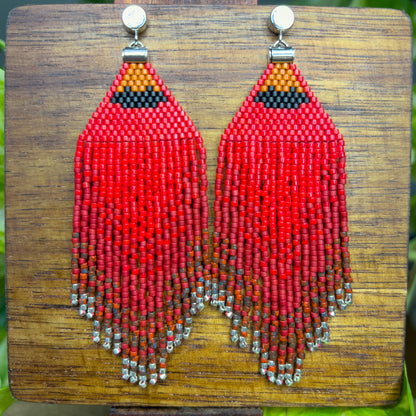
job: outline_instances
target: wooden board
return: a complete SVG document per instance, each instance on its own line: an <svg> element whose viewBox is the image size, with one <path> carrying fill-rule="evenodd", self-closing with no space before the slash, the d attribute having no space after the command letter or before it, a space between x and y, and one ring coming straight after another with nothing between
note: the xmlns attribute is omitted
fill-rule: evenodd
<svg viewBox="0 0 416 416"><path fill-rule="evenodd" d="M124 4L125 6L131 4L150 5L148 4L169 5L184 5L189 4L189 0L114 0L114 4ZM257 5L257 0L192 0L192 5Z"/></svg>
<svg viewBox="0 0 416 416"><path fill-rule="evenodd" d="M296 405L353 406L389 404L398 399L402 374L406 288L411 100L411 26L407 15L391 10L294 7L297 22L285 39L296 48L296 64L337 126L344 133L348 166L348 202L355 304L330 321L332 341L317 352L307 354L302 382L290 388L273 386L258 374L258 357L232 344L229 339L230 321L209 305L195 320L192 337L169 358L169 379L145 391L120 379L121 360L91 342L91 322L82 320L70 305L70 263L73 192L73 157L77 138L121 67L121 49L131 41L120 24L121 5L28 6L14 10L9 17L6 57L6 186L7 278L10 388L20 400L51 402L153 406L289 406ZM150 62L202 133L208 152L211 202L218 141L225 128L265 68L268 46L277 39L265 26L272 7L234 6L145 6L151 23L141 38L150 51Z"/></svg>

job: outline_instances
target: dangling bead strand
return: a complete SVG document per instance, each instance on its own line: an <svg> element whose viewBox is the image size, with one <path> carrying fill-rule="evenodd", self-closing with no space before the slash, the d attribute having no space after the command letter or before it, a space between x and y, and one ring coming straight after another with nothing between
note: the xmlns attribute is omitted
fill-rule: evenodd
<svg viewBox="0 0 416 416"><path fill-rule="evenodd" d="M345 156L343 139L294 65L276 63L269 65L223 134L218 149L218 162L215 186L212 276L212 304L218 306L232 320L231 339L242 347L247 345L247 332L251 320L253 351L260 354L260 372L272 382L289 385L300 381L306 346L311 352L329 339L328 316L333 316L336 304L341 309L352 301L348 245L348 226L345 198Z"/></svg>
<svg viewBox="0 0 416 416"><path fill-rule="evenodd" d="M93 340L99 343L101 329L105 334L103 346L122 356L122 378L144 387L166 378L167 355L190 335L193 315L202 309L204 299L209 299L211 290L209 253L206 154L202 139L189 118L172 96L150 64L125 63L109 91L78 140L74 162L75 194L73 225L72 274L71 302L80 307L80 314L94 319Z"/></svg>

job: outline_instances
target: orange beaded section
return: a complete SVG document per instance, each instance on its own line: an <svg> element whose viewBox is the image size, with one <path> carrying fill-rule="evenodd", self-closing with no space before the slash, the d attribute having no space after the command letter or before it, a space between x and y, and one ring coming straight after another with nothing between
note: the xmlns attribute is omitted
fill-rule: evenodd
<svg viewBox="0 0 416 416"><path fill-rule="evenodd" d="M290 64L286 63L275 63L273 68L270 74L261 87L259 91L266 92L270 86L274 86L276 91L280 91L289 92L291 87L295 87L297 93L303 93L304 89L301 85L300 81L298 80L298 76L294 75L294 70L290 68Z"/></svg>
<svg viewBox="0 0 416 416"><path fill-rule="evenodd" d="M153 91L158 92L160 91L160 86L153 76L145 66L145 64L137 63L130 63L129 69L127 69L125 74L123 75L119 85L116 91L121 93L125 91L125 87L130 87L131 91L136 92L145 92L148 86L153 86Z"/></svg>

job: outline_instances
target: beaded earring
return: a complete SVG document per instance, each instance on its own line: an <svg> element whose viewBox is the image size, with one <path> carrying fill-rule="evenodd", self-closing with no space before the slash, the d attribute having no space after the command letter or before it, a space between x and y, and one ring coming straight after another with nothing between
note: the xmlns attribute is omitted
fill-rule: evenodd
<svg viewBox="0 0 416 416"><path fill-rule="evenodd" d="M127 30L135 34L135 39L123 52L123 65L112 86L92 116L77 143L75 158L75 200L73 216L72 281L72 305L79 305L79 314L93 320L93 341L99 343L101 330L105 333L104 348L122 355L122 378L145 388L149 379L151 384L166 378L166 363L168 354L191 334L192 315L203 309L205 296L209 297L210 275L206 152L201 136L189 118L147 60L147 50L138 39L138 35L146 27L146 14L141 7L134 5L124 9L122 20Z"/></svg>
<svg viewBox="0 0 416 416"><path fill-rule="evenodd" d="M348 225L345 192L346 175L343 137L316 98L293 62L295 50L282 39L282 34L294 24L294 14L288 6L279 6L272 11L269 26L272 31L279 34L279 39L269 50L270 63L221 137L215 186L212 280L212 303L232 319L231 339L242 347L247 347L248 327L252 329L252 351L260 355L260 373L279 385L290 385L300 380L306 347L310 352L329 340L328 316L335 316L336 307L343 309L352 302L350 259L348 248Z"/></svg>

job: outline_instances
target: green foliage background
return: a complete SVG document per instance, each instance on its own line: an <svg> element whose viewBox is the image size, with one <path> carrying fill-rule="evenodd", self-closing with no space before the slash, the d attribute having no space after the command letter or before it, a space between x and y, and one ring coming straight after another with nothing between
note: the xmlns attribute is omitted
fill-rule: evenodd
<svg viewBox="0 0 416 416"><path fill-rule="evenodd" d="M7 353L7 336L5 290L5 243L4 208L4 69L0 67L0 416L15 400L11 394L8 384ZM263 408L263 416L324 416L328 415L335 416L415 416L413 400L405 367L401 395L399 400L395 405L382 407L360 408L348 407L326 408L304 408L300 407L286 408ZM416 176L416 140L412 140L411 171L412 190L410 205L409 242L409 280L408 311L416 309ZM394 8L403 10L410 16L415 34L416 31L416 9L411 0L336 0L332 1L326 0L304 0L292 1L288 0L285 4L292 5L335 6L344 7L373 7ZM416 131L416 84L413 88L413 123L412 127L414 134ZM113 3L113 0L79 0L79 3ZM259 0L259 4L275 4L279 2L271 0ZM414 63L416 56L416 44L414 36L414 43L413 57ZM4 51L5 47L4 42L0 40L0 51Z"/></svg>

